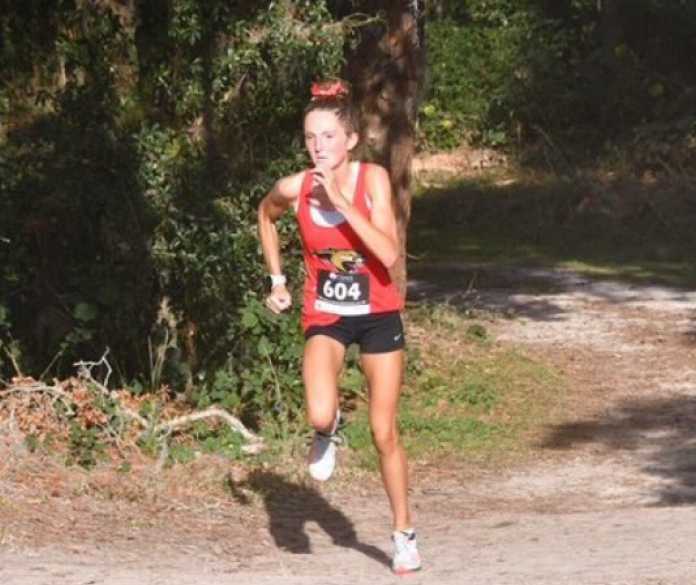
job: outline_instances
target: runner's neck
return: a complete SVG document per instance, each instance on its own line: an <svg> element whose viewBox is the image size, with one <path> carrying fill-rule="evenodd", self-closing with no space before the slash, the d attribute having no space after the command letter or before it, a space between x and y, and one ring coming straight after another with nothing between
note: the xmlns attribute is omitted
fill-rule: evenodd
<svg viewBox="0 0 696 585"><path fill-rule="evenodd" d="M336 178L337 184L341 192L348 201L352 203L354 202L357 191L357 186L360 163L359 161L349 161L344 168L343 172L339 171L336 172Z"/></svg>

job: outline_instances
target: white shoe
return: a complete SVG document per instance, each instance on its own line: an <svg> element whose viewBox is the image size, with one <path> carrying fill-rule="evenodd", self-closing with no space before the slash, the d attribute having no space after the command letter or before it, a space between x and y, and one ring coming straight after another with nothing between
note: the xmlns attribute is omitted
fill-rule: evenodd
<svg viewBox="0 0 696 585"><path fill-rule="evenodd" d="M392 535L392 539L394 547L394 554L392 562L392 569L395 574L402 575L412 572L417 571L421 569L421 560L417 546L416 534L412 531L402 532L404 531L395 531Z"/></svg>
<svg viewBox="0 0 696 585"><path fill-rule="evenodd" d="M336 433L339 424L340 416L340 411L337 411L334 427L331 433L315 432L309 454L309 472L312 478L319 481L325 481L330 478L335 468L336 462L336 451L337 445L341 440Z"/></svg>

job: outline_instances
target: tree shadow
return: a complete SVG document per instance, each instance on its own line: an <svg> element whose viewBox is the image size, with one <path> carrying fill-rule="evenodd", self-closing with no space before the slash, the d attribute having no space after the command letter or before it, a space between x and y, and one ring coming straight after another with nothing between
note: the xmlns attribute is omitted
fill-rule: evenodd
<svg viewBox="0 0 696 585"><path fill-rule="evenodd" d="M269 531L279 549L295 554L312 554L311 540L305 531L305 525L309 522L314 522L320 526L332 540L335 545L352 549L386 566L390 566L390 558L383 550L360 541L353 524L342 512L334 507L313 487L292 482L277 474L260 470L253 470L245 481L236 483L230 479L228 485L234 498L242 504L248 504L249 501L243 490L248 489L262 497L269 520Z"/></svg>
<svg viewBox="0 0 696 585"><path fill-rule="evenodd" d="M445 303L464 310L480 310L511 317L516 316L539 321L563 321L568 311L560 302L575 295L581 296L583 300L598 301L614 305L631 305L637 307L644 303L654 302L673 303L688 306L696 305L696 292L669 286L627 282L620 280L602 280L562 268L537 266L522 266L511 264L487 264L471 262L438 261L430 263L418 263L410 267L409 274L408 300L414 302L426 302ZM686 331L687 339L693 339L695 331Z"/></svg>
<svg viewBox="0 0 696 585"><path fill-rule="evenodd" d="M610 301L623 302L643 295L644 291L636 289L635 294L626 293L627 286L615 286L612 282L640 286L665 285L677 295L696 290L696 273L688 251L696 247L696 234L691 226L696 219L696 198L684 183L666 181L644 186L625 176L601 185L589 179L572 183L555 176L517 175L506 180L484 175L440 187L429 187L413 200L413 214L408 236L410 256L409 273L417 279L420 273L445 272L439 280L446 283L447 274L439 265L453 263L477 267L479 288L509 288L508 283L488 285L483 280L500 280L501 276L490 270L491 266L518 266L546 268L572 268L593 283L592 294ZM523 280L524 286L553 288L559 284L542 271ZM473 275L459 272L450 276L460 285Z"/></svg>
<svg viewBox="0 0 696 585"><path fill-rule="evenodd" d="M101 61L89 73L95 78L83 86L71 81L53 104L58 110L34 116L30 122L9 131L0 154L14 180L1 192L0 233L10 235L9 245L0 247L0 264L5 268L5 278L0 278L0 295L11 314L13 335L23 349L22 362L27 370L62 376L73 369L70 364L76 357L101 354L106 346L110 347L112 364L122 376L139 368L147 359L146 339L156 311L152 298L157 286L150 244L154 223L138 177L137 153L132 141L122 139L116 118L113 81L101 71Z"/></svg>
<svg viewBox="0 0 696 585"><path fill-rule="evenodd" d="M661 506L688 505L696 503L696 396L682 395L676 398L644 400L627 400L619 407L600 417L577 422L553 425L542 443L543 448L558 450L568 450L582 444L600 444L614 451L634 451L643 459L641 468L646 473L666 480L657 490L658 501L652 505Z"/></svg>
<svg viewBox="0 0 696 585"><path fill-rule="evenodd" d="M520 316L539 321L553 321L562 320L565 310L551 299L528 298L524 295L554 294L563 290L548 274L506 266L495 267L464 263L444 262L434 264L413 266L409 271L408 290L407 297L409 301L443 303L465 310L478 310L511 316Z"/></svg>

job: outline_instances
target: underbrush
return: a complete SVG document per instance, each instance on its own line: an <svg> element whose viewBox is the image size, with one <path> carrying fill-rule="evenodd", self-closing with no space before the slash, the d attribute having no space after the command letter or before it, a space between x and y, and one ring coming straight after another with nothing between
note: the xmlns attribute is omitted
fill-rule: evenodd
<svg viewBox="0 0 696 585"><path fill-rule="evenodd" d="M49 387L30 380L16 380L11 392L0 393L0 426L20 432L24 438L24 450L58 463L79 466L98 474L110 469L119 474L128 474L134 466L150 466L153 472L189 467L211 456L250 469L257 468L281 470L286 475L301 477L311 431L304 421L296 420L281 431L271 424L259 430L264 449L250 453L250 442L224 420L213 417L177 427L170 422L194 414L190 406L167 393L166 388L154 395L136 395L129 391L109 392L83 370L81 376ZM446 305L413 305L407 309L407 332L410 340L406 378L400 409L400 427L409 456L416 465L444 460L479 461L524 451L527 433L542 424L554 404L562 400L562 380L552 370L494 342L484 321ZM348 446L342 450L339 476L349 480L354 474L375 471L377 461L368 425L367 410L368 399L356 352L351 348L341 381L343 409L348 422L342 431Z"/></svg>

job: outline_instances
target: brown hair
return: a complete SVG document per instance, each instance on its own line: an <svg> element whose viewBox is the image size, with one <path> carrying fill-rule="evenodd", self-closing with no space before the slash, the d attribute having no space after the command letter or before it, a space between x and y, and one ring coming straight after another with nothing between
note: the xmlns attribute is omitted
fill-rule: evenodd
<svg viewBox="0 0 696 585"><path fill-rule="evenodd" d="M304 111L304 118L312 111L330 111L334 113L342 123L348 134L357 133L359 128L357 114L350 98L350 89L346 81L333 79L317 82L312 84L311 91L312 96L310 101Z"/></svg>

